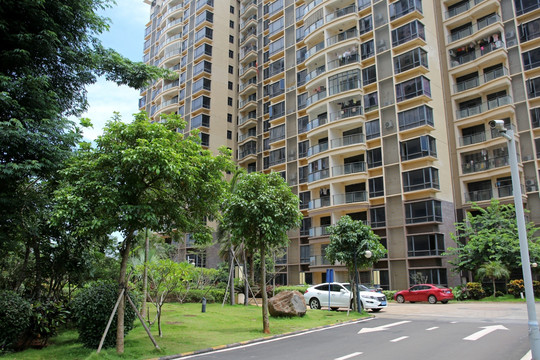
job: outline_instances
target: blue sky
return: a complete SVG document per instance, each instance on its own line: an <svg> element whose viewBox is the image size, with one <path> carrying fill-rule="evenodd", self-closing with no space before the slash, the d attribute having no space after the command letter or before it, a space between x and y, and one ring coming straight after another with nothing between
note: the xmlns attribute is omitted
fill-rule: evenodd
<svg viewBox="0 0 540 360"><path fill-rule="evenodd" d="M141 0L116 0L117 4L103 12L103 16L110 18L110 31L101 35L103 45L114 49L123 55L134 61L142 61L145 26L149 19L150 6ZM84 137L89 140L93 140L102 133L102 129L106 121L112 117L114 111L119 111L124 121L131 121L133 113L138 112L139 91L130 88L126 86L118 86L114 83L100 79L97 83L88 87L89 110L81 116L91 118L94 128L84 129Z"/></svg>

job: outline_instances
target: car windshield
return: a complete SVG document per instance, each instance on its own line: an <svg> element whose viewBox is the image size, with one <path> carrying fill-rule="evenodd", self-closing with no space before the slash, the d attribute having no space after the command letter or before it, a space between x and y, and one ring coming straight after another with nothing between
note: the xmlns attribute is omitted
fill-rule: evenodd
<svg viewBox="0 0 540 360"><path fill-rule="evenodd" d="M434 286L440 289L447 289L447 287L440 285L436 285Z"/></svg>

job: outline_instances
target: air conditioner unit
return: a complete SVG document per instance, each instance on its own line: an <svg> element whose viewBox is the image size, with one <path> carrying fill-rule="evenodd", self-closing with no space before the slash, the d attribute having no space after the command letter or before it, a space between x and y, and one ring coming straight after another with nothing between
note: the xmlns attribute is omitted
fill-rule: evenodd
<svg viewBox="0 0 540 360"><path fill-rule="evenodd" d="M530 187L531 186L535 185L535 181L531 179L527 179L526 182L526 186Z"/></svg>
<svg viewBox="0 0 540 360"><path fill-rule="evenodd" d="M386 121L385 123L385 127L386 129L390 129L393 128L393 122L391 121Z"/></svg>

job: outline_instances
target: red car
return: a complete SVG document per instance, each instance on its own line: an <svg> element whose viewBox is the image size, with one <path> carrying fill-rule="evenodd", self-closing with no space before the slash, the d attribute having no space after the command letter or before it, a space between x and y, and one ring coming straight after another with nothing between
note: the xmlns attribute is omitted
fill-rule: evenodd
<svg viewBox="0 0 540 360"><path fill-rule="evenodd" d="M403 303L406 301L412 302L411 303L423 301L427 301L433 305L439 301L445 304L450 300L454 298L452 290L443 286L431 284L418 284L413 286L407 290L403 290L398 292L394 295L394 299L399 303Z"/></svg>

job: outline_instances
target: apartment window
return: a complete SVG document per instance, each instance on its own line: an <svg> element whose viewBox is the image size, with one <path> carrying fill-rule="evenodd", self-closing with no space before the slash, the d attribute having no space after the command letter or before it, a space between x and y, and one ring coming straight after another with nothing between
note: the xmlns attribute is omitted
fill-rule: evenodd
<svg viewBox="0 0 540 360"><path fill-rule="evenodd" d="M447 286L448 282L447 277L447 273L446 269L442 268L437 268L433 269L428 269L414 270L416 269L409 270L409 279L416 279L421 277L427 279L426 283L434 284L438 285ZM413 285L412 281L410 285ZM410 280L413 281L415 280Z"/></svg>
<svg viewBox="0 0 540 360"><path fill-rule="evenodd" d="M401 112L398 113L399 130L401 131L416 127L427 125L434 126L433 117L433 109L425 105L423 105L418 107Z"/></svg>
<svg viewBox="0 0 540 360"><path fill-rule="evenodd" d="M300 42L304 37L304 27L302 26L300 26L296 28L296 42Z"/></svg>
<svg viewBox="0 0 540 360"><path fill-rule="evenodd" d="M407 42L413 39L418 38L425 40L425 33L423 24L417 20L412 22L398 28L392 31L392 42L393 46L397 46Z"/></svg>
<svg viewBox="0 0 540 360"><path fill-rule="evenodd" d="M230 28L234 29L234 21L232 20L230 20L229 25Z"/></svg>
<svg viewBox="0 0 540 360"><path fill-rule="evenodd" d="M360 35L361 35L372 30L373 28L372 15L369 15L359 20L359 31Z"/></svg>
<svg viewBox="0 0 540 360"><path fill-rule="evenodd" d="M305 59L305 55L307 51L305 45L304 47L296 51L296 64L301 64Z"/></svg>
<svg viewBox="0 0 540 360"><path fill-rule="evenodd" d="M428 200L424 201L416 202L405 204L405 212L406 224L410 224L426 222L442 222L442 212L441 201L437 200Z"/></svg>
<svg viewBox="0 0 540 360"><path fill-rule="evenodd" d="M280 102L280 103L273 105L270 106L269 109L270 120L278 118L285 115L285 102Z"/></svg>
<svg viewBox="0 0 540 360"><path fill-rule="evenodd" d="M396 101L399 102L419 96L424 95L431 97L430 86L430 80L423 76L419 76L419 77L400 83L395 86L396 92Z"/></svg>
<svg viewBox="0 0 540 360"><path fill-rule="evenodd" d="M361 52L361 59L363 60L368 58L374 56L375 52L374 45L374 40L370 40L361 44L360 48Z"/></svg>
<svg viewBox="0 0 540 360"><path fill-rule="evenodd" d="M275 41L271 42L269 48L269 56L270 56L284 49L284 38L282 37Z"/></svg>
<svg viewBox="0 0 540 360"><path fill-rule="evenodd" d="M272 84L268 85L264 87L264 96L270 96L270 98L281 94L285 92L284 83L285 79L282 79Z"/></svg>
<svg viewBox="0 0 540 360"><path fill-rule="evenodd" d="M280 73L284 71L284 59L282 58L272 63L271 63L268 68L264 69L264 79L266 79Z"/></svg>
<svg viewBox="0 0 540 360"><path fill-rule="evenodd" d="M367 153L367 162L368 168L372 168L380 166L382 166L382 155L381 148L376 148L371 150L367 150L366 155Z"/></svg>
<svg viewBox="0 0 540 360"><path fill-rule="evenodd" d="M351 90L356 89L360 87L360 70L350 70L334 76L329 77L329 95L333 95L342 92Z"/></svg>
<svg viewBox="0 0 540 360"><path fill-rule="evenodd" d="M522 24L518 26L519 36L520 42L525 42L539 37L540 35L540 19L535 19L535 20Z"/></svg>
<svg viewBox="0 0 540 360"><path fill-rule="evenodd" d="M191 119L191 129L194 129L200 127L207 127L207 129L210 125L210 116L205 114L199 114Z"/></svg>
<svg viewBox="0 0 540 360"><path fill-rule="evenodd" d="M201 78L199 79L193 83L192 90L192 94L194 94L203 89L209 91L211 90L211 80L206 78Z"/></svg>
<svg viewBox="0 0 540 360"><path fill-rule="evenodd" d="M307 105L308 93L306 92L297 96L297 109L299 110L304 109Z"/></svg>
<svg viewBox="0 0 540 360"><path fill-rule="evenodd" d="M232 114L228 113L227 116L227 122L232 123L232 116L233 118Z"/></svg>
<svg viewBox="0 0 540 360"><path fill-rule="evenodd" d="M298 72L297 75L297 86L301 86L301 85L305 84L307 76L307 69L305 69L303 70Z"/></svg>
<svg viewBox="0 0 540 360"><path fill-rule="evenodd" d="M365 123L366 135L366 139L368 140L380 137L380 124L379 119L374 119L376 120L368 121Z"/></svg>
<svg viewBox="0 0 540 360"><path fill-rule="evenodd" d="M309 121L309 117L307 116L303 116L305 117L298 118L298 134L300 134L306 132L308 127Z"/></svg>
<svg viewBox="0 0 540 360"><path fill-rule="evenodd" d="M269 166L272 166L286 162L285 161L285 148L282 148L271 151L270 150L269 159Z"/></svg>
<svg viewBox="0 0 540 360"><path fill-rule="evenodd" d="M309 168L308 182L311 182L327 178L330 176L329 167L329 159L330 158L327 157L314 161L308 164Z"/></svg>
<svg viewBox="0 0 540 360"><path fill-rule="evenodd" d="M213 39L213 29L212 29L208 27L204 27L195 33L195 42L197 42L205 37L209 39Z"/></svg>
<svg viewBox="0 0 540 360"><path fill-rule="evenodd" d="M374 65L368 68L362 69L362 82L363 86L366 86L377 81L376 66Z"/></svg>
<svg viewBox="0 0 540 360"><path fill-rule="evenodd" d="M229 81L228 82L228 88L229 90L233 90L233 82Z"/></svg>
<svg viewBox="0 0 540 360"><path fill-rule="evenodd" d="M191 110L193 111L197 110L201 108L210 109L210 98L204 95L192 100L192 106Z"/></svg>
<svg viewBox="0 0 540 360"><path fill-rule="evenodd" d="M232 139L232 132L231 130L227 130L227 139Z"/></svg>
<svg viewBox="0 0 540 360"><path fill-rule="evenodd" d="M421 0L398 0L390 5L390 19L393 20L401 17L409 13L414 11L418 11L422 14L422 5Z"/></svg>
<svg viewBox="0 0 540 360"><path fill-rule="evenodd" d="M306 141L300 142L298 144L298 158L305 158L307 155L309 147L309 140L304 140Z"/></svg>
<svg viewBox="0 0 540 360"><path fill-rule="evenodd" d="M307 183L308 179L309 170L308 169L308 165L305 165L307 166L299 167L299 183L301 184L303 183Z"/></svg>
<svg viewBox="0 0 540 360"><path fill-rule="evenodd" d="M196 48L194 52L194 59L195 61L200 57L204 55L212 56L212 46L208 44L205 43Z"/></svg>
<svg viewBox="0 0 540 360"><path fill-rule="evenodd" d="M445 251L444 239L444 235L439 233L434 234L424 234L408 236L407 237L408 256L412 257L423 256L441 256Z"/></svg>
<svg viewBox="0 0 540 360"><path fill-rule="evenodd" d="M269 139L270 143L272 143L280 140L285 139L285 124L284 124L276 126L270 129Z"/></svg>
<svg viewBox="0 0 540 360"><path fill-rule="evenodd" d="M201 145L205 146L209 146L210 144L210 135L202 132L199 134L201 141Z"/></svg>
<svg viewBox="0 0 540 360"><path fill-rule="evenodd" d="M380 207L376 208L371 208L370 211L370 224L372 228L382 227L386 226L385 213L385 208L383 207Z"/></svg>
<svg viewBox="0 0 540 360"><path fill-rule="evenodd" d="M231 65L229 65L228 68L228 72L229 74L233 74L234 72L234 67Z"/></svg>
<svg viewBox="0 0 540 360"><path fill-rule="evenodd" d="M227 100L228 107L229 106L233 106L233 101L232 97L228 97Z"/></svg>
<svg viewBox="0 0 540 360"><path fill-rule="evenodd" d="M195 20L195 27L196 27L206 21L213 23L213 13L207 10L197 16Z"/></svg>
<svg viewBox="0 0 540 360"><path fill-rule="evenodd" d="M375 109L378 108L378 93L376 92L375 92L365 95L364 96L364 111L367 112Z"/></svg>
<svg viewBox="0 0 540 360"><path fill-rule="evenodd" d="M256 162L251 162L253 163L249 163L247 167L247 172L250 173L251 173L256 171Z"/></svg>
<svg viewBox="0 0 540 360"><path fill-rule="evenodd" d="M431 167L409 171L402 173L403 185L403 191L406 192L427 189L433 188L435 189L439 189L439 176L438 169Z"/></svg>
<svg viewBox="0 0 540 360"><path fill-rule="evenodd" d="M230 6L230 13L233 14L235 13L235 9L234 6Z"/></svg>
<svg viewBox="0 0 540 360"><path fill-rule="evenodd" d="M233 59L234 57L234 51L233 50L229 50L229 58Z"/></svg>
<svg viewBox="0 0 540 360"><path fill-rule="evenodd" d="M404 161L428 156L435 157L437 156L436 147L436 143L435 138L428 135L425 135L420 137L406 141L400 143L400 150L401 160Z"/></svg>
<svg viewBox="0 0 540 360"><path fill-rule="evenodd" d="M536 0L514 0L515 7L516 11L516 16L519 16L532 11L540 7L540 1Z"/></svg>
<svg viewBox="0 0 540 360"><path fill-rule="evenodd" d="M419 66L423 66L428 68L428 63L427 52L421 48L417 48L403 54L399 55L394 58L394 70L395 74L397 74Z"/></svg>
<svg viewBox="0 0 540 360"><path fill-rule="evenodd" d="M540 127L540 108L535 108L530 110L530 114L531 124L533 128L537 128Z"/></svg>
<svg viewBox="0 0 540 360"><path fill-rule="evenodd" d="M280 18L269 24L268 28L269 30L269 36L273 35L274 34L283 29L284 23L284 19L285 18L281 17Z"/></svg>
<svg viewBox="0 0 540 360"><path fill-rule="evenodd" d="M369 181L369 198L384 196L384 181L383 177L379 177L375 178L370 178Z"/></svg>
<svg viewBox="0 0 540 360"><path fill-rule="evenodd" d="M229 43L234 44L234 36L233 35L229 35Z"/></svg>
<svg viewBox="0 0 540 360"><path fill-rule="evenodd" d="M522 54L524 69L525 70L529 70L540 66L540 48L536 48Z"/></svg>
<svg viewBox="0 0 540 360"><path fill-rule="evenodd" d="M193 76L195 76L203 72L211 73L211 63L205 60L202 61L194 65L193 70Z"/></svg>

